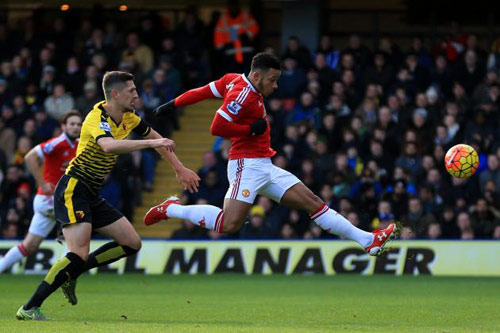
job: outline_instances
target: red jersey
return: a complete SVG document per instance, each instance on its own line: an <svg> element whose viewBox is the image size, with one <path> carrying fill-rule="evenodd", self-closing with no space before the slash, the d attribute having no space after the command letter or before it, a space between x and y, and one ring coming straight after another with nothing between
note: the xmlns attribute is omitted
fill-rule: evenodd
<svg viewBox="0 0 500 333"><path fill-rule="evenodd" d="M250 125L257 120L266 118L266 112L263 97L254 87L244 74L237 74L231 73L225 75L220 79L209 84L211 90L214 96L224 99L223 105L218 109L217 113L227 120L236 124L245 125ZM262 135L252 136L244 136L231 138L231 147L229 153L229 160L244 158L254 158L271 157L277 153L270 147L270 127L268 123L267 130Z"/></svg>
<svg viewBox="0 0 500 333"><path fill-rule="evenodd" d="M42 143L35 147L36 150L40 158L44 159L43 174L43 178L45 182L52 184L55 186L64 173L70 161L75 157L78 144L78 139L74 142L64 133L63 133L57 137L53 138ZM37 194L44 194L39 187Z"/></svg>

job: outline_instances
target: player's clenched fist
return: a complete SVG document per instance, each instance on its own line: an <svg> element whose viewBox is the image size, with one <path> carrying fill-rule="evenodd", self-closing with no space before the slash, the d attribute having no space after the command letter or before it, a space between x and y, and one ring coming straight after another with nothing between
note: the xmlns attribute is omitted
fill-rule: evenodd
<svg viewBox="0 0 500 333"><path fill-rule="evenodd" d="M250 132L252 136L260 135L264 133L267 129L267 120L265 119L259 119L251 124L251 132Z"/></svg>
<svg viewBox="0 0 500 333"><path fill-rule="evenodd" d="M161 139L157 139L151 140L151 148L158 148L163 147L167 149L168 151L173 152L175 149L175 142L172 140L167 138L163 138Z"/></svg>
<svg viewBox="0 0 500 333"><path fill-rule="evenodd" d="M264 133L267 129L267 120L263 119L261 119L254 121L250 126L250 134L253 135L260 135Z"/></svg>

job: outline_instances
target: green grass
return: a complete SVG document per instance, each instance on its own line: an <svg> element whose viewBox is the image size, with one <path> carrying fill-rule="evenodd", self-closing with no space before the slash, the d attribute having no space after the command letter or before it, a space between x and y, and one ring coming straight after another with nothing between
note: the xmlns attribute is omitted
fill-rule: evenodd
<svg viewBox="0 0 500 333"><path fill-rule="evenodd" d="M43 305L44 314L54 319L50 322L29 322L17 321L14 316L19 306L24 303L41 280L41 276L22 276L0 275L0 332L7 332L249 332L475 332L500 332L500 278L459 278L374 276L370 277L352 276L251 276L229 275L205 276L180 276L102 275L82 276L77 287L79 304L71 307L58 290Z"/></svg>

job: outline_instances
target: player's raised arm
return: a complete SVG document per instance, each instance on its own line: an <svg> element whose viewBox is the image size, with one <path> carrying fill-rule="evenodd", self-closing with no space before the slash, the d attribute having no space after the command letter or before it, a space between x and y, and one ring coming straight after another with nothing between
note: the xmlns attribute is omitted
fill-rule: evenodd
<svg viewBox="0 0 500 333"><path fill-rule="evenodd" d="M198 175L193 171L185 167L177 157L174 152L170 151L164 147L157 147L156 150L162 157L170 163L176 174L178 180L185 190L189 190L191 193L198 192L198 190L200 179ZM146 139L159 140L163 137L153 129L152 130L144 137Z"/></svg>
<svg viewBox="0 0 500 333"><path fill-rule="evenodd" d="M223 98L226 87L238 74L227 74L218 80L210 82L210 83L202 87L192 89L171 100L166 103L161 105L154 109L153 113L157 116L161 116L173 111L177 107L192 105L204 100L218 98Z"/></svg>

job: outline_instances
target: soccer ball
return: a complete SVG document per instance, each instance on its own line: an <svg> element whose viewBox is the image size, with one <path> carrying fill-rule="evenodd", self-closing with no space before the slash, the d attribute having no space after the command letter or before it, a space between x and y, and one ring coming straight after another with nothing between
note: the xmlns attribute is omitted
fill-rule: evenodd
<svg viewBox="0 0 500 333"><path fill-rule="evenodd" d="M444 160L445 167L448 173L454 177L463 178L467 178L473 175L476 171L479 165L479 158L477 153L474 148L468 145L464 144L459 144L450 148L446 154Z"/></svg>

